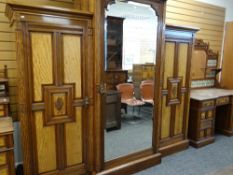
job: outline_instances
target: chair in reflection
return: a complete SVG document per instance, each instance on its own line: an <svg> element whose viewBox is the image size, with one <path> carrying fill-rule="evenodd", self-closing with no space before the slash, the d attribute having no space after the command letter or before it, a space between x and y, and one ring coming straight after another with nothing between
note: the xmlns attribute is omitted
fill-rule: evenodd
<svg viewBox="0 0 233 175"><path fill-rule="evenodd" d="M139 115L140 113L140 108L143 104L144 106L144 102L135 98L134 95L134 85L130 83L121 83L123 84L119 84L116 86L117 90L121 93L121 104L122 108L126 109L125 110L125 113L127 113L127 106L129 106L133 107L133 113L134 111L134 107L137 106L139 107Z"/></svg>
<svg viewBox="0 0 233 175"><path fill-rule="evenodd" d="M154 84L152 80L144 80L146 81L142 81L140 85L141 100L146 104L149 104L153 106L154 104L154 99L153 101L154 93Z"/></svg>

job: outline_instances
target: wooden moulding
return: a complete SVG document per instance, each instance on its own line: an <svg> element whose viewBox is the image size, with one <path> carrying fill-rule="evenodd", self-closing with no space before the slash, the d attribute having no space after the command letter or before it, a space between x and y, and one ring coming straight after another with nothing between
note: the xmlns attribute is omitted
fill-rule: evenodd
<svg viewBox="0 0 233 175"><path fill-rule="evenodd" d="M213 143L215 141L215 137L209 137L209 138L202 140L198 141L190 140L189 144L194 147L196 148L200 148L209 144Z"/></svg>

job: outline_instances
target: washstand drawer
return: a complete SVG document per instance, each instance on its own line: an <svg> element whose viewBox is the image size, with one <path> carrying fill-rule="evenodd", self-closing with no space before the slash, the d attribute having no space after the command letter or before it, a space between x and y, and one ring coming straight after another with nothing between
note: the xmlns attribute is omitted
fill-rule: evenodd
<svg viewBox="0 0 233 175"><path fill-rule="evenodd" d="M216 101L216 105L224 105L230 103L230 98L228 97L220 97L222 98L218 98Z"/></svg>
<svg viewBox="0 0 233 175"><path fill-rule="evenodd" d="M201 121L200 125L200 129L203 130L204 129L213 128L214 126L214 121L210 119L206 119L206 120Z"/></svg>
<svg viewBox="0 0 233 175"><path fill-rule="evenodd" d="M202 102L202 105L200 106L205 107L210 107L215 105L215 101L213 100L210 100Z"/></svg>
<svg viewBox="0 0 233 175"><path fill-rule="evenodd" d="M200 116L201 120L207 119L214 118L215 111L213 110L208 110L210 111L205 111L200 113Z"/></svg>

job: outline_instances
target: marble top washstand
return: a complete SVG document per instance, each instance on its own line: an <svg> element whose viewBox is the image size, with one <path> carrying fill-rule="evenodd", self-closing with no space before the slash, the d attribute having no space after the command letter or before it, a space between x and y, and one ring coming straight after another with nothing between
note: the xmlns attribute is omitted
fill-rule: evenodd
<svg viewBox="0 0 233 175"><path fill-rule="evenodd" d="M196 100L202 101L206 100L215 99L226 96L233 96L233 90L222 89L216 88L209 88L207 89L201 89L195 90L191 90L191 93L190 98Z"/></svg>

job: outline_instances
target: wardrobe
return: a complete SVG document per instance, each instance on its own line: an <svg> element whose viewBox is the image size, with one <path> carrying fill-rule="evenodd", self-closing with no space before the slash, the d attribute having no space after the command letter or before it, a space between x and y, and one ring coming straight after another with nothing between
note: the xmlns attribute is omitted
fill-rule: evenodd
<svg viewBox="0 0 233 175"><path fill-rule="evenodd" d="M48 8L37 6L23 5L14 3L7 5L6 13L12 23L16 28L18 71L19 80L18 85L19 101L19 115L22 131L24 170L25 175L42 174L73 174L78 172L78 174L86 173L92 167L93 145L93 116L94 112L93 107L93 76L93 34L92 13L81 13L75 10L68 10Z"/></svg>
<svg viewBox="0 0 233 175"><path fill-rule="evenodd" d="M18 63L19 115L22 130L21 134L23 145L23 163L25 175L84 174L112 175L117 174L131 174L161 162L161 157L188 147L187 130L190 83L190 67L194 36L197 29L168 25L164 25L166 0L134 0L135 2L148 4L155 10L158 17L156 65L154 75L156 81L154 89L155 103L155 109L153 113L153 128L151 148L108 162L104 162L104 135L105 121L103 115L103 98L106 94L106 89L104 76L104 11L111 0L96 0L94 14L93 12L20 3L7 3L6 14L12 25L16 28L17 56Z"/></svg>

